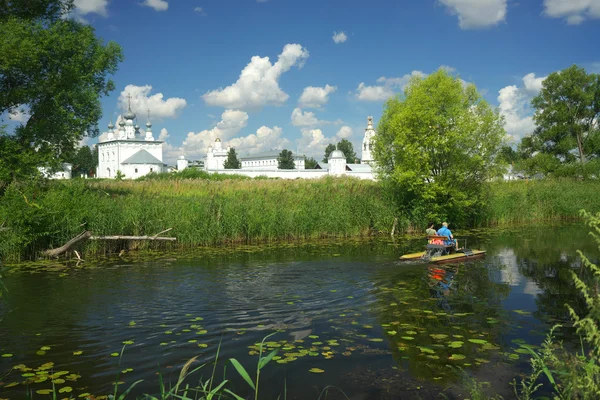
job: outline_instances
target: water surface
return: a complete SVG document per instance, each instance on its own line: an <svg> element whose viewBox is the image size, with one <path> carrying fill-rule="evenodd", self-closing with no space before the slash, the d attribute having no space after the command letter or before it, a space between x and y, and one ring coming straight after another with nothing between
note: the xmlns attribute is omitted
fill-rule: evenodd
<svg viewBox="0 0 600 400"><path fill-rule="evenodd" d="M594 259L599 251L581 224L546 227L472 231L458 236L467 238L469 247L488 250L486 259L442 266L397 261L401 254L421 249L424 240L323 241L318 243L205 249L66 266L59 263L4 269L3 276L9 292L0 308L0 398L23 398L28 389L34 392L51 388L52 374L57 388L67 397L91 393L97 396L109 394L118 380L120 392L139 379L144 381L135 388L135 394L158 393L158 372L166 382L175 382L183 363L197 355L199 364L213 360L220 342L219 379L229 358L235 357L250 371L257 362L256 346L267 334L278 333L266 340L268 349L279 349L277 356L261 373L261 398L277 398L287 385L287 398L316 399L326 385L334 385L353 399L436 398L441 391L448 397L460 396L461 371L491 383L493 392L511 394L510 380L528 368L528 357L520 343L539 344L552 324L568 322L567 302L579 309L584 307L570 281L570 271L578 271L581 264L576 252L579 248ZM230 363L225 374L233 380L229 388L247 396L247 384L237 378ZM190 384L212 375L211 365L195 375ZM573 331L567 328L558 332L568 342L574 340ZM330 394L329 398L342 398L342 394Z"/></svg>

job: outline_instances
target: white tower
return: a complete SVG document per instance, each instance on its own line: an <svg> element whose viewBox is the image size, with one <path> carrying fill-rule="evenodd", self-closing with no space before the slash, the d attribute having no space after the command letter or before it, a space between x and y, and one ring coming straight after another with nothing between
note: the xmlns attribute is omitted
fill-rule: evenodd
<svg viewBox="0 0 600 400"><path fill-rule="evenodd" d="M372 164L374 160L373 161L372 152L373 140L376 133L373 126L373 117L369 115L368 120L368 125L366 129L365 128L365 133L362 146L362 150L361 163L364 164Z"/></svg>
<svg viewBox="0 0 600 400"><path fill-rule="evenodd" d="M333 175L341 175L345 174L346 166L346 157L342 151L338 150L334 150L330 155L328 159L329 169L329 173Z"/></svg>
<svg viewBox="0 0 600 400"><path fill-rule="evenodd" d="M182 155L178 158L177 163L177 170L180 171L181 171L187 168L189 163L188 160L186 160L184 155Z"/></svg>
<svg viewBox="0 0 600 400"><path fill-rule="evenodd" d="M146 128L145 139L147 141L154 141L151 128L152 128L152 125L150 121L150 111L148 108L148 120L146 124Z"/></svg>

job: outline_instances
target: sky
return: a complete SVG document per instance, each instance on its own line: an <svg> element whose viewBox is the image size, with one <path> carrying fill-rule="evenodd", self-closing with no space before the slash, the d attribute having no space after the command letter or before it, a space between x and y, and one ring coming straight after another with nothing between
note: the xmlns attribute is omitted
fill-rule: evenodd
<svg viewBox="0 0 600 400"><path fill-rule="evenodd" d="M600 72L600 0L328 0L75 0L76 8L72 16L94 27L98 37L121 44L125 58L113 78L117 89L102 100L103 116L99 123L102 132L127 106L129 96L140 125L145 126L149 109L155 138L164 140L164 160L171 165L180 154L191 160L204 158L207 148L218 137L241 155L286 148L321 159L326 145L346 138L352 142L359 155L368 115L378 122L386 99L400 93L412 75L427 75L443 67L466 81L475 84L486 100L505 116L507 133L515 143L535 128L529 101L540 91L544 77L576 63L590 72ZM19 113L11 117L15 123L28 117ZM91 145L98 142L98 138L88 138L83 144Z"/></svg>

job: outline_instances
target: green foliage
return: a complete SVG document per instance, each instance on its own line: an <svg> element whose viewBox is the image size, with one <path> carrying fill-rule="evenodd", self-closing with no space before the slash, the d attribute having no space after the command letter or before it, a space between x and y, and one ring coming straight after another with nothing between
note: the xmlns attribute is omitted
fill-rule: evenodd
<svg viewBox="0 0 600 400"><path fill-rule="evenodd" d="M0 113L13 113L21 109L31 115L27 122L19 124L8 138L4 137L0 142L0 154L8 154L14 149L19 150L11 156L23 167L13 172L0 171L2 179L14 179L34 175L32 165L58 168L61 162L71 157L77 144L85 134L92 136L98 135L97 122L101 116L100 96L107 95L115 86L106 76L116 73L117 65L122 59L121 47L112 42L105 44L96 36L92 27L64 17L72 5L72 1L47 0L21 1L2 2L0 12Z"/></svg>
<svg viewBox="0 0 600 400"><path fill-rule="evenodd" d="M337 143L337 150L339 150L343 152L346 157L346 162L349 164L357 163L357 158L352 144L349 140L345 139L342 139L341 141Z"/></svg>
<svg viewBox="0 0 600 400"><path fill-rule="evenodd" d="M97 166L98 162L98 158L97 147L93 150L88 146L83 146L78 149L76 153L72 158L67 161L73 165L72 176L74 177L78 177L83 174L90 176L95 173Z"/></svg>
<svg viewBox="0 0 600 400"><path fill-rule="evenodd" d="M124 179L122 178L125 178L125 174L124 174L119 170L118 169L115 175L115 179L116 181L120 181Z"/></svg>
<svg viewBox="0 0 600 400"><path fill-rule="evenodd" d="M374 156L381 178L392 193L401 214L406 215L413 221L421 224L428 220L440 221L448 218L456 224L470 224L477 217L487 197L487 181L502 173L502 160L498 157L505 135L501 116L482 98L474 85L464 86L461 80L441 69L425 78L415 76L407 86L403 96L391 99L386 103L374 144Z"/></svg>
<svg viewBox="0 0 600 400"><path fill-rule="evenodd" d="M277 158L278 162L278 168L281 169L295 169L295 164L293 155L291 151L289 150L283 149Z"/></svg>
<svg viewBox="0 0 600 400"><path fill-rule="evenodd" d="M587 304L587 315L583 316L577 314L571 306L567 305L577 333L582 340L581 351L576 353L564 347L561 342L555 342L554 332L560 325L554 326L550 331L540 350L537 351L527 346L523 346L531 355L531 374L519 382L513 381L515 393L519 399L531 399L536 391L544 385L540 381L540 377L544 377L551 385L554 399L596 399L600 397L600 293L598 289L600 285L600 268L589 260L585 255L579 252L583 267L582 271L571 271L572 280ZM593 215L582 210L582 215L592 230L591 234L600 248L600 213Z"/></svg>
<svg viewBox="0 0 600 400"><path fill-rule="evenodd" d="M348 177L301 180L280 180L226 179L170 179L186 171L168 175L169 179L161 179L163 173L143 181L87 180L51 181L43 185L37 182L13 184L8 187L4 196L0 198L0 225L7 229L0 230L0 259L15 261L25 257L34 257L44 250L61 246L83 230L82 225L96 235L152 235L173 226L173 236L177 237L176 246L189 247L237 242L267 242L281 240L360 236L380 232L389 232L394 219L393 210L377 183ZM81 250L88 255L118 250L114 244L88 241ZM139 246L161 245L148 243Z"/></svg>
<svg viewBox="0 0 600 400"><path fill-rule="evenodd" d="M193 179L197 179L217 181L230 180L249 180L250 178L244 175L228 174L210 173L202 169L192 168L188 167L182 171L157 173L151 173L138 178L137 181L169 181Z"/></svg>
<svg viewBox="0 0 600 400"><path fill-rule="evenodd" d="M519 224L531 222L540 222L579 218L579 212L582 208L595 212L600 212L600 199L597 195L600 191L600 181L580 181L570 178L559 178L555 179L508 181L498 181L489 183L489 197L481 211L477 225L500 225Z"/></svg>
<svg viewBox="0 0 600 400"><path fill-rule="evenodd" d="M241 169L241 163L238 158L236 152L234 148L231 148L228 153L227 158L224 164L224 168L227 169Z"/></svg>
<svg viewBox="0 0 600 400"><path fill-rule="evenodd" d="M317 160L312 157L307 158L305 155L305 168L308 169L315 169L318 163Z"/></svg>
<svg viewBox="0 0 600 400"><path fill-rule="evenodd" d="M534 119L538 127L534 133L530 144L531 149L552 156L561 163L572 163L577 159L582 163L600 155L600 127L597 122L600 115L600 75L594 74L587 74L583 68L574 65L566 69L551 74L544 80L541 93L532 100L532 105L536 110Z"/></svg>
<svg viewBox="0 0 600 400"><path fill-rule="evenodd" d="M336 145L329 143L331 144L328 144L325 150L324 157L322 161L323 163L327 163L330 155L335 149L336 151Z"/></svg>

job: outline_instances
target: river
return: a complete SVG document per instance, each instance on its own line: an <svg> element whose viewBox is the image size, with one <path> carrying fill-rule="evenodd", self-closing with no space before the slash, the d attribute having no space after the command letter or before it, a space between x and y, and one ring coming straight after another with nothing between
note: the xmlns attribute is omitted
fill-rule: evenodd
<svg viewBox="0 0 600 400"><path fill-rule="evenodd" d="M159 393L159 374L165 382L174 384L184 363L193 357L198 357L192 368L213 360L219 347L216 379L229 378L228 388L245 397L251 393L248 385L237 374L228 359L235 358L255 377L257 345L266 335L277 332L266 340L266 348L280 350L272 361L261 370L260 398L274 399L285 391L288 399L317 399L324 388L331 384L329 399L342 398L341 390L351 399L434 398L443 392L448 398L461 397L464 375L489 382L491 392L511 396L510 380L528 369L528 356L520 344L539 345L552 324L569 322L565 302L580 310L584 307L569 278L581 265L577 249L597 260L598 248L581 223L530 228L485 229L456 233L472 248L488 250L485 259L442 266L399 262L399 255L422 248L423 239L328 240L308 243L250 246L148 254L67 265L55 262L7 267L1 272L8 292L0 301L0 398L24 398L28 389L39 399L54 383L60 398L92 394L99 398L112 392L116 381L120 394L136 381L142 380L130 394ZM193 384L212 375L212 363L194 374L186 382ZM577 341L571 329L558 330L559 337L568 343Z"/></svg>

